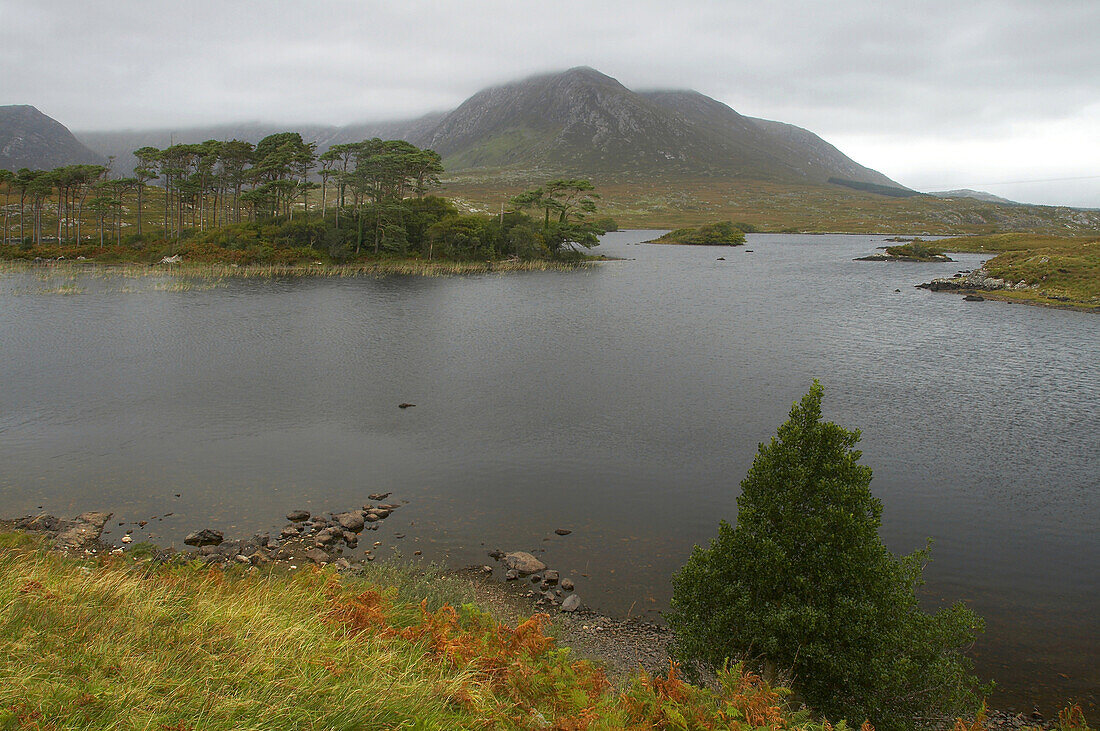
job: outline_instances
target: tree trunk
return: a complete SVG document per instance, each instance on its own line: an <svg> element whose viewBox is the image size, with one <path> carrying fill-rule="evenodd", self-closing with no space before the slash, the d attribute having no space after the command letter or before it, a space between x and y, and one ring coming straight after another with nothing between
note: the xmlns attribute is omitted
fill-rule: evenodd
<svg viewBox="0 0 1100 731"><path fill-rule="evenodd" d="M59 187L58 192L57 224L57 239L59 247L62 241L62 230L64 219L63 199L65 195L65 191Z"/></svg>
<svg viewBox="0 0 1100 731"><path fill-rule="evenodd" d="M362 217L363 219L361 206L358 210L358 234L356 250L356 254L359 255L363 236Z"/></svg>

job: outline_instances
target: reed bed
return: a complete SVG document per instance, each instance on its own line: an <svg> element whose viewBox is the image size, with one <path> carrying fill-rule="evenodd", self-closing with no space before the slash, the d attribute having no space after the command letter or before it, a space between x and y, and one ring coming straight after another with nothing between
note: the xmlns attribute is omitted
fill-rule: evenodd
<svg viewBox="0 0 1100 731"><path fill-rule="evenodd" d="M89 262L51 262L47 264L8 260L0 261L0 273L34 273L41 277L80 275L98 277L133 277L164 276L203 279L247 278L316 277L375 277L392 275L409 276L443 276L541 271L575 271L598 263L592 260L570 261L537 260L459 261L427 261L411 259L407 260L387 260L341 264L262 264L240 265L200 262L149 265L137 263L111 264L97 264Z"/></svg>

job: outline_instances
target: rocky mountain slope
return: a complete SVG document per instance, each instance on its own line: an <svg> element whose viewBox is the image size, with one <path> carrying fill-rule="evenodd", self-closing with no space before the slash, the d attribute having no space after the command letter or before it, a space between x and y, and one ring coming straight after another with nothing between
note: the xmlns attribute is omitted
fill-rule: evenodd
<svg viewBox="0 0 1100 731"><path fill-rule="evenodd" d="M897 188L903 187L880 173L860 165L811 132L791 125L742 116L728 106L694 91L635 92L592 68L578 67L564 72L537 76L480 91L449 113L427 115L416 120L359 124L342 127L296 127L322 151L333 144L377 136L402 139L439 151L449 172L502 169L557 172L595 177L617 175L674 177L689 176L734 177L825 185L832 178ZM116 156L120 171L133 167L130 152L144 145L163 147L171 143L236 138L254 141L289 127L258 123L187 129L79 133L86 143L103 154Z"/></svg>
<svg viewBox="0 0 1100 731"><path fill-rule="evenodd" d="M62 124L29 105L0 105L0 169L16 171L22 168L39 169L50 169L64 165L80 163L102 163L106 158L87 148Z"/></svg>

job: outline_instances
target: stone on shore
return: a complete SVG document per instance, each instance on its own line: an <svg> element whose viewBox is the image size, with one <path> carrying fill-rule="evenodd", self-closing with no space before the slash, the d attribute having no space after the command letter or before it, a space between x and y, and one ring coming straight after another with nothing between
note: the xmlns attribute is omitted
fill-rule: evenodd
<svg viewBox="0 0 1100 731"><path fill-rule="evenodd" d="M340 514L336 516L336 521L344 531L358 532L363 530L365 523L363 516L357 512L349 512Z"/></svg>
<svg viewBox="0 0 1100 731"><path fill-rule="evenodd" d="M185 544L193 546L220 545L224 539L224 535L219 531L211 529L202 529L202 530L190 533L184 539Z"/></svg>
<svg viewBox="0 0 1100 731"><path fill-rule="evenodd" d="M566 612L573 612L580 608L580 599L578 595L574 593L565 598L562 602L561 607L561 611Z"/></svg>
<svg viewBox="0 0 1100 731"><path fill-rule="evenodd" d="M293 522L301 522L307 520L311 517L311 513L308 511L300 509L292 510L286 514L286 520Z"/></svg>
<svg viewBox="0 0 1100 731"><path fill-rule="evenodd" d="M82 548L99 538L106 524L112 514L108 512L100 512L94 511L84 513L76 517L71 525L59 533L57 540L59 547L74 549Z"/></svg>
<svg viewBox="0 0 1100 731"><path fill-rule="evenodd" d="M328 545L334 543L342 538L342 532L339 532L331 528L326 528L317 533L314 539L318 544Z"/></svg>
<svg viewBox="0 0 1100 731"><path fill-rule="evenodd" d="M546 569L546 565L529 553L520 551L506 553L502 560L506 567L510 569L514 569L521 574L531 574L540 572Z"/></svg>
<svg viewBox="0 0 1100 731"><path fill-rule="evenodd" d="M304 553L304 557L318 564L329 562L331 560L329 554L320 548L315 547L308 550Z"/></svg>

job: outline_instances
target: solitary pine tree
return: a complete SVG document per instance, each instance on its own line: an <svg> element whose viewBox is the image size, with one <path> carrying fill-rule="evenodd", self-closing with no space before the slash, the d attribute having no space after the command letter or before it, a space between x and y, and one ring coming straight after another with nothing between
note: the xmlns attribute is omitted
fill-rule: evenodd
<svg viewBox="0 0 1100 731"><path fill-rule="evenodd" d="M822 387L816 381L769 444L761 444L754 462L741 486L736 529L723 520L717 537L707 549L697 547L675 578L670 621L681 657L717 669L729 658L741 658L791 671L794 686L808 704L829 718L868 719L881 731L911 727L974 712L983 692L961 651L982 627L981 620L961 603L930 616L919 608L916 593L928 548L898 559L886 549L879 536L882 505L870 492L871 469L858 463L861 453L854 449L861 434L821 420Z"/></svg>

